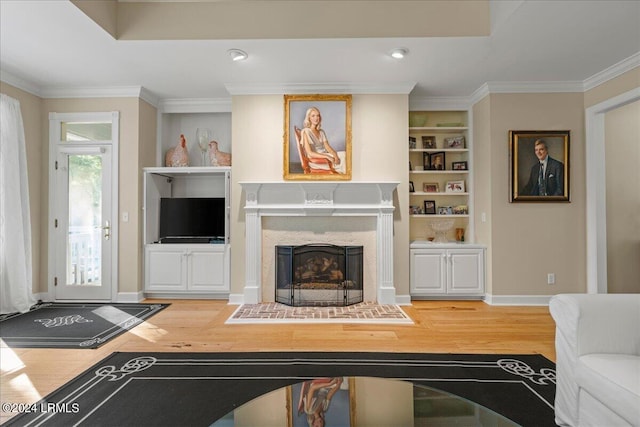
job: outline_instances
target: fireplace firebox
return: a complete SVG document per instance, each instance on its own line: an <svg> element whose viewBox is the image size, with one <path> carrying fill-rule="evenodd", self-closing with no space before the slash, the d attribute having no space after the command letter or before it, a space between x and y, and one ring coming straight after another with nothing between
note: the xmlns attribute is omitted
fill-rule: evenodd
<svg viewBox="0 0 640 427"><path fill-rule="evenodd" d="M363 302L363 246L339 246L328 244L308 244L297 246L290 246L280 245L276 246L276 301L291 306L345 306Z"/></svg>

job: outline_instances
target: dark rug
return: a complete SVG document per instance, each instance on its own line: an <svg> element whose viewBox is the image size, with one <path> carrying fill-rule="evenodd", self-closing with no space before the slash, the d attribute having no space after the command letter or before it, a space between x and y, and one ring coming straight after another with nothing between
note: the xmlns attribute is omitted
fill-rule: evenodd
<svg viewBox="0 0 640 427"><path fill-rule="evenodd" d="M10 420L7 425L37 425L66 426L75 425L108 426L208 426L243 404L268 392L313 378L341 376L390 378L402 380L442 390L475 402L523 426L554 426L555 364L540 355L487 355L447 354L368 353L266 352L262 353L114 353L56 391L34 406L35 411Z"/></svg>
<svg viewBox="0 0 640 427"><path fill-rule="evenodd" d="M0 319L0 338L11 348L97 348L126 331L131 329L168 306L170 304L146 304L128 303L116 304L90 303L45 303L37 305L27 313L8 315Z"/></svg>

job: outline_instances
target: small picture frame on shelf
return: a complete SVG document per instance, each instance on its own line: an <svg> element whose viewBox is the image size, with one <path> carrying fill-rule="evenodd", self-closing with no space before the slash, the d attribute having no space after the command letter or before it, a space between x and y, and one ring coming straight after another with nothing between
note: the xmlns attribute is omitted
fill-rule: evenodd
<svg viewBox="0 0 640 427"><path fill-rule="evenodd" d="M423 152L423 160L424 170L430 170L431 168L431 157L429 153L425 152Z"/></svg>
<svg viewBox="0 0 640 427"><path fill-rule="evenodd" d="M409 171L412 171L413 169L411 162L410 160L409 162Z"/></svg>
<svg viewBox="0 0 640 427"><path fill-rule="evenodd" d="M417 141L415 137L409 136L409 149L416 149L416 145Z"/></svg>
<svg viewBox="0 0 640 427"><path fill-rule="evenodd" d="M410 193L416 192L415 191L414 183L413 181L409 181L409 189Z"/></svg>
<svg viewBox="0 0 640 427"><path fill-rule="evenodd" d="M437 211L438 213L438 215L451 215L453 214L453 210L451 206L439 206Z"/></svg>
<svg viewBox="0 0 640 427"><path fill-rule="evenodd" d="M468 170L468 165L467 161L460 161L458 162L452 162L452 169L455 170L464 170L464 171Z"/></svg>
<svg viewBox="0 0 640 427"><path fill-rule="evenodd" d="M466 205L460 205L453 207L453 214L456 215L464 215L468 214L468 206Z"/></svg>
<svg viewBox="0 0 640 427"><path fill-rule="evenodd" d="M415 205L411 205L410 208L410 214L413 215L421 214L422 212L420 207Z"/></svg>
<svg viewBox="0 0 640 427"><path fill-rule="evenodd" d="M463 136L456 136L454 137L448 137L444 139L444 141L445 147L450 148L465 148L465 137Z"/></svg>
<svg viewBox="0 0 640 427"><path fill-rule="evenodd" d="M438 193L439 191L439 184L437 183L423 183L423 192L430 193Z"/></svg>
<svg viewBox="0 0 640 427"><path fill-rule="evenodd" d="M465 181L461 180L457 181L449 181L446 183L445 192L452 193L466 192L465 191Z"/></svg>
<svg viewBox="0 0 640 427"><path fill-rule="evenodd" d="M424 149L433 149L437 148L436 145L436 137L434 136L422 136L422 145Z"/></svg>
<svg viewBox="0 0 640 427"><path fill-rule="evenodd" d="M436 205L434 200L425 200L424 203L424 213L427 214L432 215L436 214Z"/></svg>
<svg viewBox="0 0 640 427"><path fill-rule="evenodd" d="M430 170L445 170L445 153L443 152L438 152L430 154Z"/></svg>

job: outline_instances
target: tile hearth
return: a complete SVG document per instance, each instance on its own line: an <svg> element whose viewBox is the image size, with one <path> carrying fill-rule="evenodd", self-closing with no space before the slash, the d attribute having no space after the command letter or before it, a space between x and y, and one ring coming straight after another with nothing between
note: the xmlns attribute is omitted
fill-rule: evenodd
<svg viewBox="0 0 640 427"><path fill-rule="evenodd" d="M274 302L257 304L245 304L240 306L225 323L360 323L396 323L413 324L413 322L399 306L391 304L378 304L371 302L365 302L344 307L294 307Z"/></svg>

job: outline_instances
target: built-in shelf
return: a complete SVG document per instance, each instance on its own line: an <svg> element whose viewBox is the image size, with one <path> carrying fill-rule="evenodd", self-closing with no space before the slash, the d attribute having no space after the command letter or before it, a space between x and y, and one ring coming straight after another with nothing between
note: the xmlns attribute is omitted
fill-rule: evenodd
<svg viewBox="0 0 640 427"><path fill-rule="evenodd" d="M410 192L410 196L467 196L470 194L467 192L423 192L417 191L415 192Z"/></svg>

